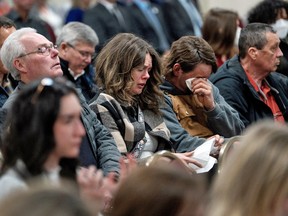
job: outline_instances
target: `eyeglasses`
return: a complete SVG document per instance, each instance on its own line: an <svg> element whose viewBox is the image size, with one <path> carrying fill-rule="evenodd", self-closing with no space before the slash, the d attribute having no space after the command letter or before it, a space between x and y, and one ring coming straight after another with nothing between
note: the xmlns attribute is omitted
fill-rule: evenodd
<svg viewBox="0 0 288 216"><path fill-rule="evenodd" d="M75 50L84 58L92 57L90 58L93 59L96 57L96 53L94 52L92 53L80 50L79 51L76 47L69 43L66 44Z"/></svg>
<svg viewBox="0 0 288 216"><path fill-rule="evenodd" d="M34 51L24 54L20 55L19 58L22 57L32 54L39 54L47 56L50 55L51 51L53 48L56 49L57 49L57 45L51 44L49 45L43 45L39 47L38 47L36 51Z"/></svg>

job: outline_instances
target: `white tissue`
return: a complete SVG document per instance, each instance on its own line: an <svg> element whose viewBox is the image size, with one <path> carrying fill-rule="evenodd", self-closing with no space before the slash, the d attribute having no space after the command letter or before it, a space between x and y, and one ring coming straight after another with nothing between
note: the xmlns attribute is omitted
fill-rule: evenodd
<svg viewBox="0 0 288 216"><path fill-rule="evenodd" d="M190 90L191 92L192 90L191 82L195 79L197 78L190 78L186 80L185 81L187 86Z"/></svg>

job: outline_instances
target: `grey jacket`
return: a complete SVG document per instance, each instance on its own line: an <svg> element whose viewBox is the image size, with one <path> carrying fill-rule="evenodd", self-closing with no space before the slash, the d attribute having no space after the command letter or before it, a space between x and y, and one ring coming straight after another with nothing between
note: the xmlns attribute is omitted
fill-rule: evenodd
<svg viewBox="0 0 288 216"><path fill-rule="evenodd" d="M81 114L83 124L86 130L87 135L93 151L92 151L96 159L97 163L97 167L102 169L105 175L109 172L115 172L119 173L119 163L121 155L118 149L112 136L106 127L98 120L96 115L91 109L86 102L84 96L80 93L81 89L77 89L79 93L80 101L83 110ZM85 160L87 158L81 158L80 154L80 162Z"/></svg>

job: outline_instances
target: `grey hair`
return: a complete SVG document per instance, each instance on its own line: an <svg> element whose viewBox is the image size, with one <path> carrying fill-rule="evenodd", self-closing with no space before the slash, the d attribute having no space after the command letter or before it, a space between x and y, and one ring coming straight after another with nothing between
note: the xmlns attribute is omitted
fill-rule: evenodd
<svg viewBox="0 0 288 216"><path fill-rule="evenodd" d="M98 37L93 29L89 26L83 23L79 22L70 22L64 26L61 31L57 38L56 43L59 46L64 42L70 43L73 46L80 42L88 43L89 44L95 47L95 46L99 44L99 40Z"/></svg>
<svg viewBox="0 0 288 216"><path fill-rule="evenodd" d="M240 58L244 58L246 56L247 52L250 47L255 47L259 50L260 50L268 43L266 36L267 32L276 33L270 25L262 23L251 23L244 27L241 31L241 32L239 40L239 54Z"/></svg>
<svg viewBox="0 0 288 216"><path fill-rule="evenodd" d="M29 33L36 33L36 29L28 27L26 28L22 28L18 30L17 30L7 37L7 38L4 42L2 47L0 53L1 60L4 66L9 72L15 80L20 80L20 75L19 71L15 68L13 63L14 59L18 58L20 55L25 54L26 50L26 49L21 40L21 38L25 35Z"/></svg>

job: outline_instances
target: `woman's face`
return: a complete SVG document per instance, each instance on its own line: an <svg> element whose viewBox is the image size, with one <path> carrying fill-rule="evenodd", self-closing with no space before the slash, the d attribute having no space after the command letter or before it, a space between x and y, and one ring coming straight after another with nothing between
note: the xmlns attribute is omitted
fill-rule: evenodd
<svg viewBox="0 0 288 216"><path fill-rule="evenodd" d="M146 83L150 76L149 73L152 68L152 59L150 54L146 54L145 60L144 64L136 67L132 69L131 75L133 80L133 84L130 90L131 95L138 95L142 93L144 86L145 88Z"/></svg>
<svg viewBox="0 0 288 216"><path fill-rule="evenodd" d="M55 153L58 158L66 157L70 158L74 158L78 157L79 153L80 145L82 141L82 138L85 134L85 130L82 123L80 118L81 112L81 106L77 97L73 93L65 96L61 99L61 103L59 115L54 125L53 130L56 144Z"/></svg>

